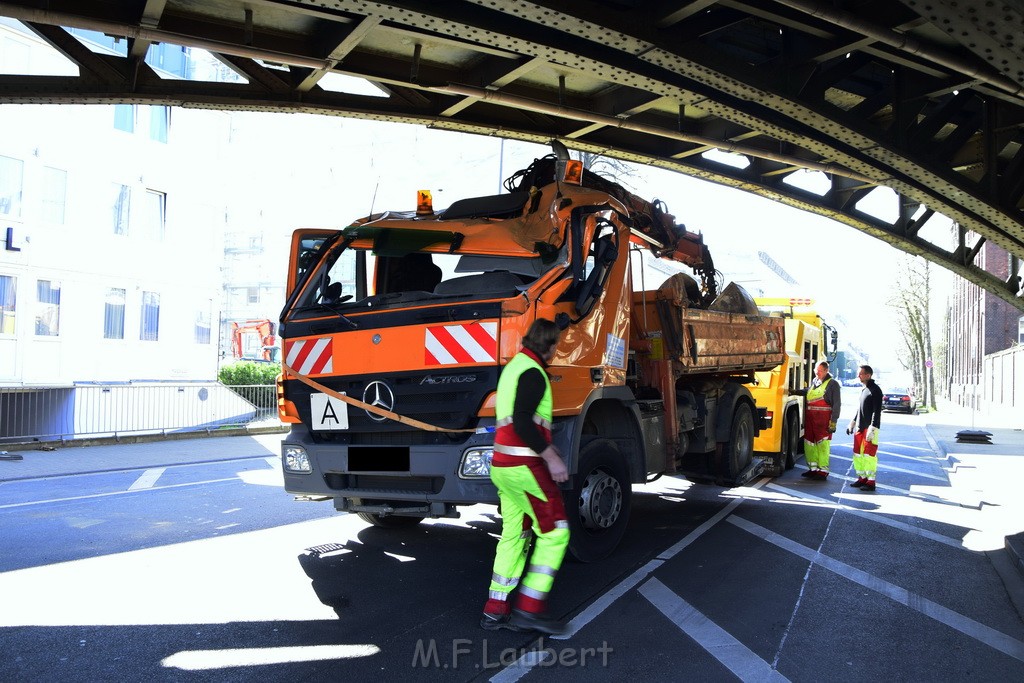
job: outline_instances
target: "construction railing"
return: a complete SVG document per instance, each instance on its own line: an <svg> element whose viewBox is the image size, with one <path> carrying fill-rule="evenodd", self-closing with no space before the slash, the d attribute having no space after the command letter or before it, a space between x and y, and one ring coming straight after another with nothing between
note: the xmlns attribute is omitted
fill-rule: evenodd
<svg viewBox="0 0 1024 683"><path fill-rule="evenodd" d="M166 434L186 432L207 432L256 426L278 426L275 385L252 385L230 386L216 382L134 383L118 384L81 384L70 386L34 386L0 387L0 444L54 441L146 434Z"/></svg>

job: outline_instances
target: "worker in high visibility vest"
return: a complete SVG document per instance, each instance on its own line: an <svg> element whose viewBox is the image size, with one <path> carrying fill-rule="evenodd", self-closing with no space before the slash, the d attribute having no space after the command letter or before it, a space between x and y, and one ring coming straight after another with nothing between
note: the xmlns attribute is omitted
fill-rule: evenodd
<svg viewBox="0 0 1024 683"><path fill-rule="evenodd" d="M816 367L816 376L810 388L804 392L806 396L806 406L804 428L804 454L809 469L800 476L823 480L828 478L829 472L831 439L840 413L841 395L839 384L829 375L829 364L822 360Z"/></svg>
<svg viewBox="0 0 1024 683"><path fill-rule="evenodd" d="M858 377L864 386L862 390L857 414L847 427L847 434L853 434L853 464L859 479L850 486L865 492L876 491L877 453L879 438L880 420L883 401L883 392L873 379L873 369L868 365L860 365Z"/></svg>
<svg viewBox="0 0 1024 683"><path fill-rule="evenodd" d="M538 631L551 635L563 633L566 625L546 615L547 600L568 546L569 528L561 494L556 483L568 481L568 471L557 448L550 442L553 408L551 388L545 368L554 356L560 330L555 323L541 318L533 323L523 339L523 349L504 367L498 383L495 411L496 429L490 476L498 491L503 525L496 552L488 596L480 626L488 630ZM515 609L509 605L510 593L517 588Z"/></svg>

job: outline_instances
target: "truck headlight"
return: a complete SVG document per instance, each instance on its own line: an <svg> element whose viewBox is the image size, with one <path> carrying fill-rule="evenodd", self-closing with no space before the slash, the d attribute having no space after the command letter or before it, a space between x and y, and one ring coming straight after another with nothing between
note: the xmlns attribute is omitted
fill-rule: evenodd
<svg viewBox="0 0 1024 683"><path fill-rule="evenodd" d="M491 463L493 452L493 448L473 448L464 452L460 468L459 476L462 478L489 478Z"/></svg>
<svg viewBox="0 0 1024 683"><path fill-rule="evenodd" d="M283 447L283 466L285 471L299 473L308 473L312 472L311 464L306 450L300 446L286 444Z"/></svg>

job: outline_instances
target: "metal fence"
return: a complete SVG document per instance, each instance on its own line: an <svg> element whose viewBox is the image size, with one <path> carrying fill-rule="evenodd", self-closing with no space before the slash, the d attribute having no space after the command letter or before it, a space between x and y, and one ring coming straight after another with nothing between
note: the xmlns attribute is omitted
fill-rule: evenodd
<svg viewBox="0 0 1024 683"><path fill-rule="evenodd" d="M254 426L280 426L276 408L275 385L224 385L218 382L155 383L95 384L41 387L0 387L0 444L40 441L60 441L88 438L118 437L128 435L203 432Z"/></svg>

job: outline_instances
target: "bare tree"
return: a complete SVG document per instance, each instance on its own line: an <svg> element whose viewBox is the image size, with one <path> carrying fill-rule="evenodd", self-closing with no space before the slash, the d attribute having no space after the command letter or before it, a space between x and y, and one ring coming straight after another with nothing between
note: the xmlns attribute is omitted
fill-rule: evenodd
<svg viewBox="0 0 1024 683"><path fill-rule="evenodd" d="M629 189L634 190L627 180L635 178L639 175L636 170L624 161L594 153L581 151L577 153L585 169L625 186Z"/></svg>
<svg viewBox="0 0 1024 683"><path fill-rule="evenodd" d="M896 309L898 329L904 344L899 360L902 366L911 372L912 379L923 403L932 409L936 409L933 367L931 361L933 357L929 309L931 294L931 274L929 261L910 256L902 261L899 286L887 304Z"/></svg>

